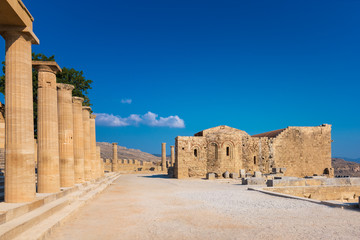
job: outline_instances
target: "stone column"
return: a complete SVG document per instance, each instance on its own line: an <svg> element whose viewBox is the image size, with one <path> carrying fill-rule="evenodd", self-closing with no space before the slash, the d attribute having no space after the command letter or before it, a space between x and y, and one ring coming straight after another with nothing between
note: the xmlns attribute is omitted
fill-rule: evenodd
<svg viewBox="0 0 360 240"><path fill-rule="evenodd" d="M166 169L166 143L162 143L162 164L161 169L162 171L166 171L167 167Z"/></svg>
<svg viewBox="0 0 360 240"><path fill-rule="evenodd" d="M113 172L117 172L118 170L118 161L117 163L118 159L117 144L118 143L112 143L113 147L113 158L112 160Z"/></svg>
<svg viewBox="0 0 360 240"><path fill-rule="evenodd" d="M101 171L102 167L101 162L101 151L100 146L96 146L96 163L97 169L96 167L97 171L96 172L97 178L100 178L101 176Z"/></svg>
<svg viewBox="0 0 360 240"><path fill-rule="evenodd" d="M175 160L175 150L174 146L170 146L171 150L171 155L170 164L171 168L174 164Z"/></svg>
<svg viewBox="0 0 360 240"><path fill-rule="evenodd" d="M6 53L5 62L6 67L5 74L5 110L6 114L5 123L5 157L6 161L5 166L6 170L5 179L5 202L11 203L26 202L34 200L36 191L35 182L34 144L33 98L32 75L32 68L31 49L32 39L24 33L14 31L12 32L3 32L1 33L5 40L5 49Z"/></svg>
<svg viewBox="0 0 360 240"><path fill-rule="evenodd" d="M38 129L37 133L38 141L38 193L52 193L60 191L59 160L58 110L58 108L56 77L57 72L61 71L61 68L53 61L33 61L33 65L38 71Z"/></svg>
<svg viewBox="0 0 360 240"><path fill-rule="evenodd" d="M83 123L82 104L84 100L83 98L79 97L74 97L72 98L73 106L73 116L74 138L74 173L75 183L81 183L85 182L84 158L84 130Z"/></svg>
<svg viewBox="0 0 360 240"><path fill-rule="evenodd" d="M58 108L59 130L59 148L60 170L60 187L70 187L74 186L75 181L74 176L74 153L73 130L73 116L72 93L74 87L73 85L58 83L57 85L58 93L57 91L58 99Z"/></svg>
<svg viewBox="0 0 360 240"><path fill-rule="evenodd" d="M90 117L90 139L91 157L91 169L92 179L96 179L97 177L97 169L98 165L95 163L97 163L96 150L96 132L95 121L96 115L91 114Z"/></svg>
<svg viewBox="0 0 360 240"><path fill-rule="evenodd" d="M84 139L84 169L85 181L88 181L92 179L91 170L91 153L90 134L90 114L91 108L86 106L85 105L82 109L83 119Z"/></svg>

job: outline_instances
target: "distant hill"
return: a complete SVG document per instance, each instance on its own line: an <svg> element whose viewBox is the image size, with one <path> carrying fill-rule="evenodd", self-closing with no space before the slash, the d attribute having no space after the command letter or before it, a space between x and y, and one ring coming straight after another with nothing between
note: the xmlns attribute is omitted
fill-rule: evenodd
<svg viewBox="0 0 360 240"><path fill-rule="evenodd" d="M358 163L360 164L360 158L353 159L344 157L335 157L333 158L344 159L346 161Z"/></svg>
<svg viewBox="0 0 360 240"><path fill-rule="evenodd" d="M155 162L156 163L161 161L161 158L145 152L143 152L137 149L129 149L125 147L119 146L117 147L118 151L118 159L133 159L151 162ZM101 150L101 157L104 159L112 159L113 155L112 145L111 143L103 142L97 142L97 146L100 146Z"/></svg>
<svg viewBox="0 0 360 240"><path fill-rule="evenodd" d="M349 161L339 158L332 158L332 165L334 169L335 175L347 175L353 177L360 177L360 164L355 162Z"/></svg>

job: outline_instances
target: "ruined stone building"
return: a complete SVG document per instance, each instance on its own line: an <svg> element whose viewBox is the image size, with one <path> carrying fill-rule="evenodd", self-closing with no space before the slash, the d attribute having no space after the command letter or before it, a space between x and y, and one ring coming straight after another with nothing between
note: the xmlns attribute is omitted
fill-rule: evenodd
<svg viewBox="0 0 360 240"><path fill-rule="evenodd" d="M331 125L325 124L315 127L290 127L251 136L244 131L226 126L220 126L204 130L191 137L178 136L175 141L175 178L201 177L205 177L207 173L216 173L217 176L221 176L225 171L239 173L240 169L244 169L248 173L253 173L259 171L265 174L271 173L272 168L286 168L285 176L292 176L299 177L328 174L332 170L331 165Z"/></svg>

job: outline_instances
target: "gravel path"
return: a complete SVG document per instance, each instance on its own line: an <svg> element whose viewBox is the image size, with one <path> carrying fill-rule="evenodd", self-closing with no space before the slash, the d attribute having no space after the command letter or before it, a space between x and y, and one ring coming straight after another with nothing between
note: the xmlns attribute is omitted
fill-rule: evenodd
<svg viewBox="0 0 360 240"><path fill-rule="evenodd" d="M360 210L344 210L302 201L272 196L253 191L248 191L245 186L217 181L168 179L158 175L123 175L99 196L90 203L80 209L75 217L56 230L49 239L132 239L154 239L158 240L197 239L315 239L360 239Z"/></svg>

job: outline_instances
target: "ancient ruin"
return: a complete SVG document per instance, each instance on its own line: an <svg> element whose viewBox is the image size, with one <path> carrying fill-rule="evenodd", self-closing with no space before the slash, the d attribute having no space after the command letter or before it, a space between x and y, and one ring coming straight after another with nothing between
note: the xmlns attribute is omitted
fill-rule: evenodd
<svg viewBox="0 0 360 240"><path fill-rule="evenodd" d="M38 193L52 193L60 191L59 153L58 114L57 86L56 85L56 73L62 69L55 62L33 61L33 65L38 71L38 130L37 134L38 146L37 154L38 158L37 164L38 174Z"/></svg>
<svg viewBox="0 0 360 240"><path fill-rule="evenodd" d="M74 97L72 98L73 102L73 119L74 133L73 137L74 149L74 165L75 183L82 183L85 181L84 162L84 154L85 156L84 147L84 130L83 125L82 104L84 100L85 99L78 97Z"/></svg>
<svg viewBox="0 0 360 240"><path fill-rule="evenodd" d="M5 125L6 129L5 142L6 165L5 186L5 202L25 202L34 200L35 194L34 150L33 98L32 93L32 71L31 44L39 44L39 40L33 32L33 18L21 1L1 1L2 14L0 16L0 34L5 40L6 50L5 63L6 67L5 72L5 92L6 112Z"/></svg>
<svg viewBox="0 0 360 240"><path fill-rule="evenodd" d="M84 136L84 175L85 181L88 181L92 179L91 166L91 150L90 131L90 113L91 109L92 108L83 106L82 109L83 118Z"/></svg>
<svg viewBox="0 0 360 240"><path fill-rule="evenodd" d="M162 171L166 171L167 167L166 154L166 143L162 143L162 147L161 158L162 159L161 166Z"/></svg>
<svg viewBox="0 0 360 240"><path fill-rule="evenodd" d="M58 107L59 129L59 147L60 169L60 187L69 187L73 186L75 182L74 173L74 155L73 132L73 115L72 92L75 86L68 84L57 83L58 95Z"/></svg>
<svg viewBox="0 0 360 240"><path fill-rule="evenodd" d="M331 125L325 124L315 127L289 127L282 129L261 134L251 136L244 131L226 126L220 126L204 130L196 134L192 137L187 137L177 136L176 141L175 178L202 177L206 177L206 173L215 173L217 177L221 177L225 172L236 173L247 173L254 174L257 172L264 174L269 174L276 170L281 168L285 176L301 177L325 174L332 177L331 156Z"/></svg>

